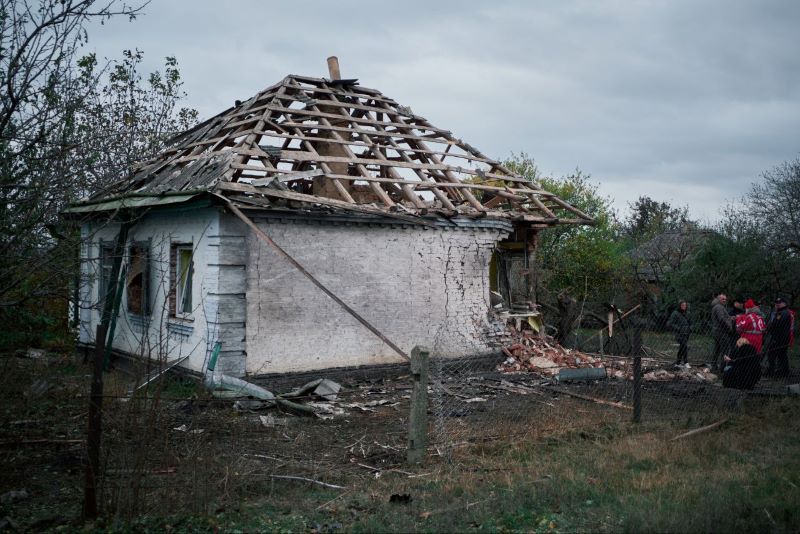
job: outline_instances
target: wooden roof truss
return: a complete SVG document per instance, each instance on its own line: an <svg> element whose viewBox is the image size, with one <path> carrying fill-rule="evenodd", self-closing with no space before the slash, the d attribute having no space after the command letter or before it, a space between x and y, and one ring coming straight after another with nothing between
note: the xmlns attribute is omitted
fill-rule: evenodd
<svg viewBox="0 0 800 534"><path fill-rule="evenodd" d="M412 217L429 214L502 217L540 225L593 223L589 216L477 150L448 131L439 128L378 91L359 86L355 80L330 80L291 75L247 100L172 139L165 150L156 157L137 166L132 178L116 184L98 196L106 197L132 193L158 193L204 189L251 207L323 205L347 210L402 214Z"/></svg>

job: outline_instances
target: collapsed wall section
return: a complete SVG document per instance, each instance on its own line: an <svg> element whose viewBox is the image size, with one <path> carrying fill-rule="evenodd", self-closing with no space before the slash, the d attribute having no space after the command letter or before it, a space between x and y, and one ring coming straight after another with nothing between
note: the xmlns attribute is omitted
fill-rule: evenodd
<svg viewBox="0 0 800 534"><path fill-rule="evenodd" d="M432 228L423 226L289 218L260 218L255 214L254 221L315 277L407 353L417 344L434 346L443 355L455 357L490 352L484 338L489 328L489 262L496 243L511 232L511 224L501 220L457 221ZM246 275L246 329L247 373L255 375L337 367L394 363L402 360L399 356L251 232L247 236L248 261Z"/></svg>

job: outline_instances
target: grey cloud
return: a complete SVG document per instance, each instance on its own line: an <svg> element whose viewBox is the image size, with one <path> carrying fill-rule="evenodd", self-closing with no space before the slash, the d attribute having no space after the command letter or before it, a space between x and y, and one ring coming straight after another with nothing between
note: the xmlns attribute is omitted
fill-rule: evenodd
<svg viewBox="0 0 800 534"><path fill-rule="evenodd" d="M253 0L232 2L154 0L146 9L147 15L132 24L117 22L90 29L90 45L103 55L118 56L122 48L143 48L150 68L156 68L164 55L177 55L192 105L208 117L291 73L324 76L326 55L339 55L344 75L360 78L363 84L380 90L497 158L525 150L535 157L544 171L560 176L579 166L601 183L601 189L616 198L619 207L642 194L688 204L694 213L713 218L723 202L744 193L763 170L798 155L800 148L800 37L796 29L800 3L775 0L757 2L665 0L652 1L416 2L385 4L365 1L268 3Z"/></svg>

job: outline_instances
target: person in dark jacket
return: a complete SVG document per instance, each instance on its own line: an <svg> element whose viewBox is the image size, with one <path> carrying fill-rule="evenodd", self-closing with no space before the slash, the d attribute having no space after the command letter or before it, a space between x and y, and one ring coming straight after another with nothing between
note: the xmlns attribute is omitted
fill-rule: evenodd
<svg viewBox="0 0 800 534"><path fill-rule="evenodd" d="M788 351L792 330L792 316L784 299L778 298L775 303L775 306L769 317L766 328L766 333L768 340L766 349L768 364L766 375L770 377L774 376L780 378L788 376L789 372L788 355Z"/></svg>
<svg viewBox="0 0 800 534"><path fill-rule="evenodd" d="M717 372L722 369L723 357L730 353L732 342L732 336L734 332L734 317L729 316L726 306L728 297L724 294L720 293L712 302L711 316L712 330L714 345L711 366L712 371Z"/></svg>
<svg viewBox="0 0 800 534"><path fill-rule="evenodd" d="M666 325L675 333L675 339L678 344L678 349L676 365L685 365L688 369L688 342L691 332L691 322L688 310L688 303L685 301L680 301L678 308L672 312Z"/></svg>
<svg viewBox="0 0 800 534"><path fill-rule="evenodd" d="M730 356L724 356L725 365L722 377L723 386L738 389L752 389L761 377L760 357L755 349L746 338L743 337L738 339Z"/></svg>

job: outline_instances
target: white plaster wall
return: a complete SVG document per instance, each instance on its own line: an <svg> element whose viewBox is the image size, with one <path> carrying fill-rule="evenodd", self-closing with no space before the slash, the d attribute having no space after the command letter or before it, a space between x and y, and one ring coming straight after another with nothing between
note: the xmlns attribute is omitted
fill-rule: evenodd
<svg viewBox="0 0 800 534"><path fill-rule="evenodd" d="M219 218L217 210L211 207L186 211L172 210L147 214L129 230L127 251L131 242L150 240L152 314L148 317L138 317L128 312L124 293L118 316L113 345L117 350L163 362L171 362L188 355L188 359L182 366L198 372L204 369L206 359L218 335L216 324L218 311L216 298L218 279L218 262ZM115 243L120 224L94 223L85 224L82 230L83 243L81 250L83 260L82 269L80 341L84 343L93 343L102 312L96 308L99 297L99 258L100 240ZM170 318L167 300L170 282L169 263L169 252L171 242L195 244L191 319Z"/></svg>
<svg viewBox="0 0 800 534"><path fill-rule="evenodd" d="M354 226L269 221L261 219L256 223L319 280L407 353L417 344L427 345L440 354L448 356L472 355L488 352L483 335L488 325L487 313L489 308L488 268L491 254L497 241L507 234L499 230L467 229L424 229L420 227ZM296 269L250 233L247 238L249 257L247 272L247 374L300 371L333 367L388 363L403 361L398 355L303 276Z"/></svg>

